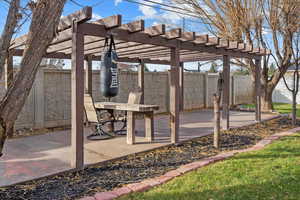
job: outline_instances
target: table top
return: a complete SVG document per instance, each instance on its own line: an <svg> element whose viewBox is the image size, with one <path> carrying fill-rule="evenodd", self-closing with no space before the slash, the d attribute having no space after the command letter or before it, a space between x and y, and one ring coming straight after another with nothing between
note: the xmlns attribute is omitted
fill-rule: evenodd
<svg viewBox="0 0 300 200"><path fill-rule="evenodd" d="M157 105L153 105L135 104L122 103L110 102L95 102L95 107L100 109L104 109L121 110L125 111L142 112L147 112L157 110L159 109L159 106Z"/></svg>

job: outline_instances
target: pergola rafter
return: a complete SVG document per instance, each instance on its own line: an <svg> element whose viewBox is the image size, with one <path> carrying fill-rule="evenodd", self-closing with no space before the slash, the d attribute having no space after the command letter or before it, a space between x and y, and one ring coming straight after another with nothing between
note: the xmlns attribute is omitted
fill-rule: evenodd
<svg viewBox="0 0 300 200"><path fill-rule="evenodd" d="M83 168L83 105L84 83L84 60L86 60L86 86L85 91L91 93L92 89L92 60L100 60L106 37L113 35L115 39L116 46L116 50L119 56L119 62L126 62L141 63L141 67L139 67L139 88L144 92L144 74L143 67L145 63L172 65L169 72L170 94L170 113L171 141L177 144L179 136L179 111L183 109L183 91L184 89L183 62L201 61L210 60L223 59L224 83L223 109L224 109L223 117L225 122L224 128L229 128L229 100L230 58L246 58L255 60L256 68L256 79L255 83L256 93L256 120L260 121L260 83L259 78L261 57L270 53L267 49L257 47L236 41L231 41L217 37L211 37L206 34L199 35L194 32L184 32L179 28L167 30L164 24L149 27L145 27L144 20L139 20L126 24L122 24L122 19L121 15L112 16L92 22L88 22L92 16L92 8L88 7L83 9L63 18L60 23L58 36L53 40L44 56L46 58L72 59L72 148L73 152L72 165L79 169ZM15 56L22 56L26 45L27 36L25 35L18 38L11 44L10 55ZM11 71L12 63L11 66L7 67L7 71Z"/></svg>

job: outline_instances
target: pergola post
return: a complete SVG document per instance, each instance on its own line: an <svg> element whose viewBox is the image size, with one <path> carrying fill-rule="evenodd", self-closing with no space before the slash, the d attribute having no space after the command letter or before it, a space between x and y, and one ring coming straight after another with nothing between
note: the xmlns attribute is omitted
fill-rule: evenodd
<svg viewBox="0 0 300 200"><path fill-rule="evenodd" d="M83 169L84 165L84 141L83 116L84 108L83 110L84 96L84 35L79 32L79 28L81 24L74 22L72 30L72 80L71 109L71 115L72 113L71 120L72 125L71 134L71 166L77 169Z"/></svg>
<svg viewBox="0 0 300 200"><path fill-rule="evenodd" d="M141 104L144 104L144 76L145 64L142 59L140 62L140 65L138 67L138 87L140 92L142 93L141 98Z"/></svg>
<svg viewBox="0 0 300 200"><path fill-rule="evenodd" d="M90 56L88 56L85 61L85 87L86 93L90 94L92 97L92 57Z"/></svg>
<svg viewBox="0 0 300 200"><path fill-rule="evenodd" d="M179 80L180 96L180 111L183 111L184 109L184 63L182 62L180 62L179 75Z"/></svg>
<svg viewBox="0 0 300 200"><path fill-rule="evenodd" d="M223 129L227 130L230 126L229 122L229 118L230 112L229 114L230 96L230 58L228 55L224 55L223 58L223 80L224 80L223 85L223 89L222 108L223 111L222 114L222 119Z"/></svg>
<svg viewBox="0 0 300 200"><path fill-rule="evenodd" d="M13 57L9 52L7 59L6 58L5 71L4 75L5 83L5 88L6 90L11 87L11 86L13 82Z"/></svg>
<svg viewBox="0 0 300 200"><path fill-rule="evenodd" d="M255 59L255 119L257 122L261 122L261 89L260 91L261 85L260 79L261 73L260 75L261 67L261 58L257 59Z"/></svg>
<svg viewBox="0 0 300 200"><path fill-rule="evenodd" d="M169 74L170 94L170 118L171 138L171 142L174 143L178 143L179 135L179 84L179 72L180 64L179 53L179 49L177 48L171 48L171 68Z"/></svg>

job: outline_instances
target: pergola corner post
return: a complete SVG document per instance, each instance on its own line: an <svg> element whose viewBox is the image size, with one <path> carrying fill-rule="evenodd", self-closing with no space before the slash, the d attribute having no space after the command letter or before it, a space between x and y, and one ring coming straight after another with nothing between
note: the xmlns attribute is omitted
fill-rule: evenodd
<svg viewBox="0 0 300 200"><path fill-rule="evenodd" d="M84 123L83 116L84 111L83 107L84 99L84 35L79 32L80 24L75 21L72 28L72 53L71 86L71 92L72 90L71 99L71 121L72 125L71 132L71 166L79 170L84 168L84 131L83 127Z"/></svg>
<svg viewBox="0 0 300 200"><path fill-rule="evenodd" d="M184 63L182 62L180 62L179 75L179 80L180 96L180 111L183 111L184 109Z"/></svg>
<svg viewBox="0 0 300 200"><path fill-rule="evenodd" d="M179 48L171 48L171 68L169 72L169 76L170 96L170 109L169 107L170 113L170 118L171 138L171 143L178 143L179 139L179 105L180 101L179 94L180 96L179 85L179 71L180 65L179 52Z"/></svg>
<svg viewBox="0 0 300 200"><path fill-rule="evenodd" d="M5 89L7 90L12 86L14 73L13 72L13 55L9 52L8 56L6 60L5 67L4 71L5 71L4 75L5 85Z"/></svg>
<svg viewBox="0 0 300 200"><path fill-rule="evenodd" d="M222 106L222 124L223 124L222 128L226 130L229 129L230 125L229 121L230 112L229 108L230 102L230 58L228 55L224 55L223 58L223 87Z"/></svg>
<svg viewBox="0 0 300 200"><path fill-rule="evenodd" d="M85 91L86 93L91 95L92 97L92 58L91 56L87 56L87 57L85 61Z"/></svg>
<svg viewBox="0 0 300 200"><path fill-rule="evenodd" d="M141 98L141 104L144 104L144 78L145 64L143 60L142 61L141 59L140 64L138 67L138 87L140 92L142 93Z"/></svg>
<svg viewBox="0 0 300 200"><path fill-rule="evenodd" d="M257 122L261 122L261 80L260 82L261 74L261 58L256 58L255 61L255 119Z"/></svg>

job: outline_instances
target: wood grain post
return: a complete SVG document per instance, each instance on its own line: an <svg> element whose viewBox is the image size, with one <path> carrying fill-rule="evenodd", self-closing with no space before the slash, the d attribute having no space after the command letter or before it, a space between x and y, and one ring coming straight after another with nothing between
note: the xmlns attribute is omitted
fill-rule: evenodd
<svg viewBox="0 0 300 200"><path fill-rule="evenodd" d="M222 116L222 124L223 124L222 128L226 130L230 128L229 119L230 121L229 117L230 113L229 114L230 96L230 60L229 56L225 55L223 57L223 81L224 81L223 85L223 89L222 108L223 109Z"/></svg>
<svg viewBox="0 0 300 200"><path fill-rule="evenodd" d="M85 61L85 92L91 95L92 97L92 57L90 56L88 56Z"/></svg>
<svg viewBox="0 0 300 200"><path fill-rule="evenodd" d="M180 111L183 111L184 109L184 63L182 62L180 62L179 75L179 80L180 96Z"/></svg>
<svg viewBox="0 0 300 200"><path fill-rule="evenodd" d="M177 48L171 48L171 68L169 74L170 94L170 118L171 138L171 142L174 143L178 143L179 135L179 84L179 68L180 64L179 57L179 49Z"/></svg>
<svg viewBox="0 0 300 200"><path fill-rule="evenodd" d="M140 92L142 93L141 98L141 102L139 103L144 104L144 76L145 64L141 59L140 64L138 68L138 87Z"/></svg>
<svg viewBox="0 0 300 200"><path fill-rule="evenodd" d="M5 78L5 88L6 90L12 86L14 74L13 71L13 57L10 52L6 60L5 67L4 80Z"/></svg>
<svg viewBox="0 0 300 200"><path fill-rule="evenodd" d="M261 73L261 59L255 59L255 92L255 120L259 122L261 122L261 88L261 83L260 79Z"/></svg>
<svg viewBox="0 0 300 200"><path fill-rule="evenodd" d="M154 116L153 112L154 111L145 113L145 135L146 139L148 142L152 142L154 138Z"/></svg>
<svg viewBox="0 0 300 200"><path fill-rule="evenodd" d="M135 119L134 112L130 111L128 111L127 114L127 144L131 144L131 145L135 143Z"/></svg>
<svg viewBox="0 0 300 200"><path fill-rule="evenodd" d="M214 146L215 148L219 148L220 134L220 96L216 94L215 93L213 97L214 111Z"/></svg>
<svg viewBox="0 0 300 200"><path fill-rule="evenodd" d="M72 116L71 119L72 126L71 135L71 148L72 152L71 161L71 166L77 169L84 169L84 131L83 127L84 123L83 117L84 113L83 107L84 99L84 35L78 32L80 24L74 22L72 29L72 76L72 80L71 109Z"/></svg>

